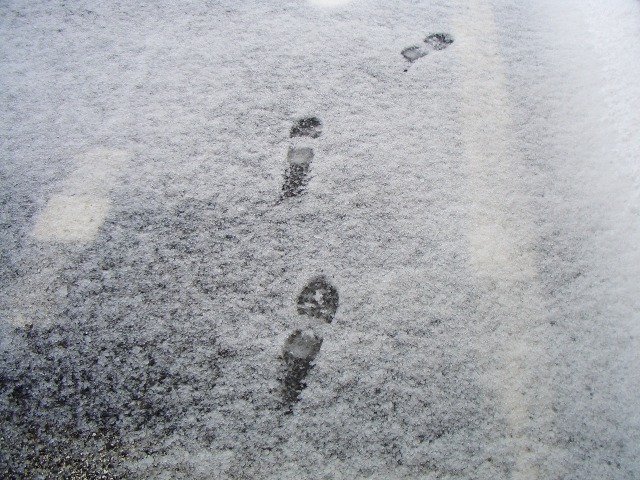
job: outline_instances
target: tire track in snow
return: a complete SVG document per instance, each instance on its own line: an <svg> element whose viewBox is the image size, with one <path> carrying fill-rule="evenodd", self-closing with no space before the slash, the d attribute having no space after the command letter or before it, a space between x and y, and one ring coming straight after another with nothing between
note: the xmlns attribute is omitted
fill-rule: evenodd
<svg viewBox="0 0 640 480"><path fill-rule="evenodd" d="M481 297L481 307L496 315L500 322L494 345L485 350L495 361L497 371L493 372L489 381L502 400L508 425L510 439L509 448L513 449L515 463L512 469L512 479L541 479L539 455L546 450L539 440L541 414L545 415L542 428L548 430L550 406L550 387L536 368L544 363L546 348L535 341L534 330L544 322L543 301L534 254L534 235L529 220L530 214L518 188L521 182L515 170L518 149L511 133L513 129L506 83L505 67L500 55L495 20L490 6L483 2L473 1L455 17L456 45L463 74L460 94L462 107L461 124L468 178L468 198L470 206L470 224L468 236L472 267Z"/></svg>

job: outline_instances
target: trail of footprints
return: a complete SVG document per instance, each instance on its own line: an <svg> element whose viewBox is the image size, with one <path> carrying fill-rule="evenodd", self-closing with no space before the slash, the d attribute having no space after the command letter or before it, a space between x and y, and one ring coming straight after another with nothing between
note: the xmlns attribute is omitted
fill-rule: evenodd
<svg viewBox="0 0 640 480"><path fill-rule="evenodd" d="M285 340L281 357L284 365L284 374L282 380L282 399L284 407L290 412L293 406L299 399L300 394L306 386L305 380L322 345L323 338L307 325L306 329L296 328ZM298 295L297 302L297 313L313 322L324 323L331 323L338 308L339 298L337 290L323 275L310 279ZM310 167L314 157L313 149L309 147L290 147L287 154L287 162L282 189L281 200L302 195L307 184ZM318 138L322 132L322 123L317 117L305 117L296 121L290 131L290 138L303 137Z"/></svg>
<svg viewBox="0 0 640 480"><path fill-rule="evenodd" d="M309 280L297 297L297 313L306 318L306 329L296 328L285 340L281 357L285 372L281 379L282 389L282 401L287 413L291 413L294 405L299 399L302 391L306 386L306 377L313 367L312 363L320 351L324 339L308 325L309 321L330 324L333 320L339 304L338 291L325 276L321 275ZM303 194L308 183L310 167L314 159L313 148L290 146L287 155L287 165L282 186L281 201ZM454 41L452 35L445 33L432 33L424 39L425 46L414 45L406 48L400 53L411 63L427 55L430 50L438 51L446 48ZM290 129L290 138L301 137L318 138L322 132L322 121L316 117L311 116L298 119Z"/></svg>

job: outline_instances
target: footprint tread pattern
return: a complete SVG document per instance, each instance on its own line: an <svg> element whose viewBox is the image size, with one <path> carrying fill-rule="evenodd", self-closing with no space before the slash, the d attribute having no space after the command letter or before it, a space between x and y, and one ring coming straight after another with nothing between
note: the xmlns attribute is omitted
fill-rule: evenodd
<svg viewBox="0 0 640 480"><path fill-rule="evenodd" d="M339 297L337 290L324 276L320 276L311 280L303 289L299 295L297 301L297 310L299 314L308 316L318 318L328 323L332 322L338 307Z"/></svg>
<svg viewBox="0 0 640 480"><path fill-rule="evenodd" d="M297 137L307 137L316 138L320 136L322 132L322 122L316 117L305 117L297 120L291 128L290 133L290 138Z"/></svg>
<svg viewBox="0 0 640 480"><path fill-rule="evenodd" d="M453 36L447 33L430 33L424 40L425 46L413 45L406 48L401 51L402 56L411 63L412 63L428 54L430 50L438 51L443 50L453 43ZM406 73L407 69L404 70Z"/></svg>
<svg viewBox="0 0 640 480"><path fill-rule="evenodd" d="M283 357L286 367L286 374L282 381L283 390L282 395L284 403L290 407L299 400L300 395L303 389L307 386L305 380L309 371L313 368L312 363L320 350L323 340L321 337L312 332L304 332L300 330L296 330L286 339L283 351Z"/></svg>
<svg viewBox="0 0 640 480"><path fill-rule="evenodd" d="M442 50L446 48L453 43L454 39L450 34L446 33L434 33L429 35L425 38L424 42L431 46L435 50Z"/></svg>
<svg viewBox="0 0 640 480"><path fill-rule="evenodd" d="M313 149L307 147L299 148L290 147L287 155L288 165L285 171L281 197L284 199L299 196L304 192L308 181L310 167L314 157Z"/></svg>

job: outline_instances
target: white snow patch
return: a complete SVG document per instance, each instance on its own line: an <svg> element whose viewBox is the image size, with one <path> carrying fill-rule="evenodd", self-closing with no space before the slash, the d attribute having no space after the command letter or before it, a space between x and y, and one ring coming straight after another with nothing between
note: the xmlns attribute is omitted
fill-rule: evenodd
<svg viewBox="0 0 640 480"><path fill-rule="evenodd" d="M89 241L94 238L105 219L109 208L109 202L107 198L82 195L78 196L56 195L50 199L45 208L40 214L32 235L37 239L43 241L80 242Z"/></svg>
<svg viewBox="0 0 640 480"><path fill-rule="evenodd" d="M121 170L128 160L129 156L127 152L119 150L110 150L101 148L90 151L80 158L77 168L62 186L62 193L52 196L38 217L32 232L33 237L40 241L85 242L91 241L97 234L107 215L110 204L108 196Z"/></svg>

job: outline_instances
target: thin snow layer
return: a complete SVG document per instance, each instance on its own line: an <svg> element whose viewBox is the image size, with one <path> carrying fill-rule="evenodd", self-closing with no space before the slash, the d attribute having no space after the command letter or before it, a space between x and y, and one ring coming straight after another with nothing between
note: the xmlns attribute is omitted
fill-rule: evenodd
<svg viewBox="0 0 640 480"><path fill-rule="evenodd" d="M630 0L612 0L600 6L583 2L377 1L204 1L167 5L162 2L14 1L0 5L1 264L0 471L6 478L332 478L504 478L631 479L640 476L640 180L637 157L640 146L640 4ZM295 195L284 195L291 152L309 152ZM311 341L299 366L286 357L297 331ZM331 310L330 322L297 307L301 296L314 308ZM291 136L296 124L314 117L323 128ZM427 55L408 59L401 53L415 44ZM435 35L454 41L435 48L424 40Z"/></svg>

